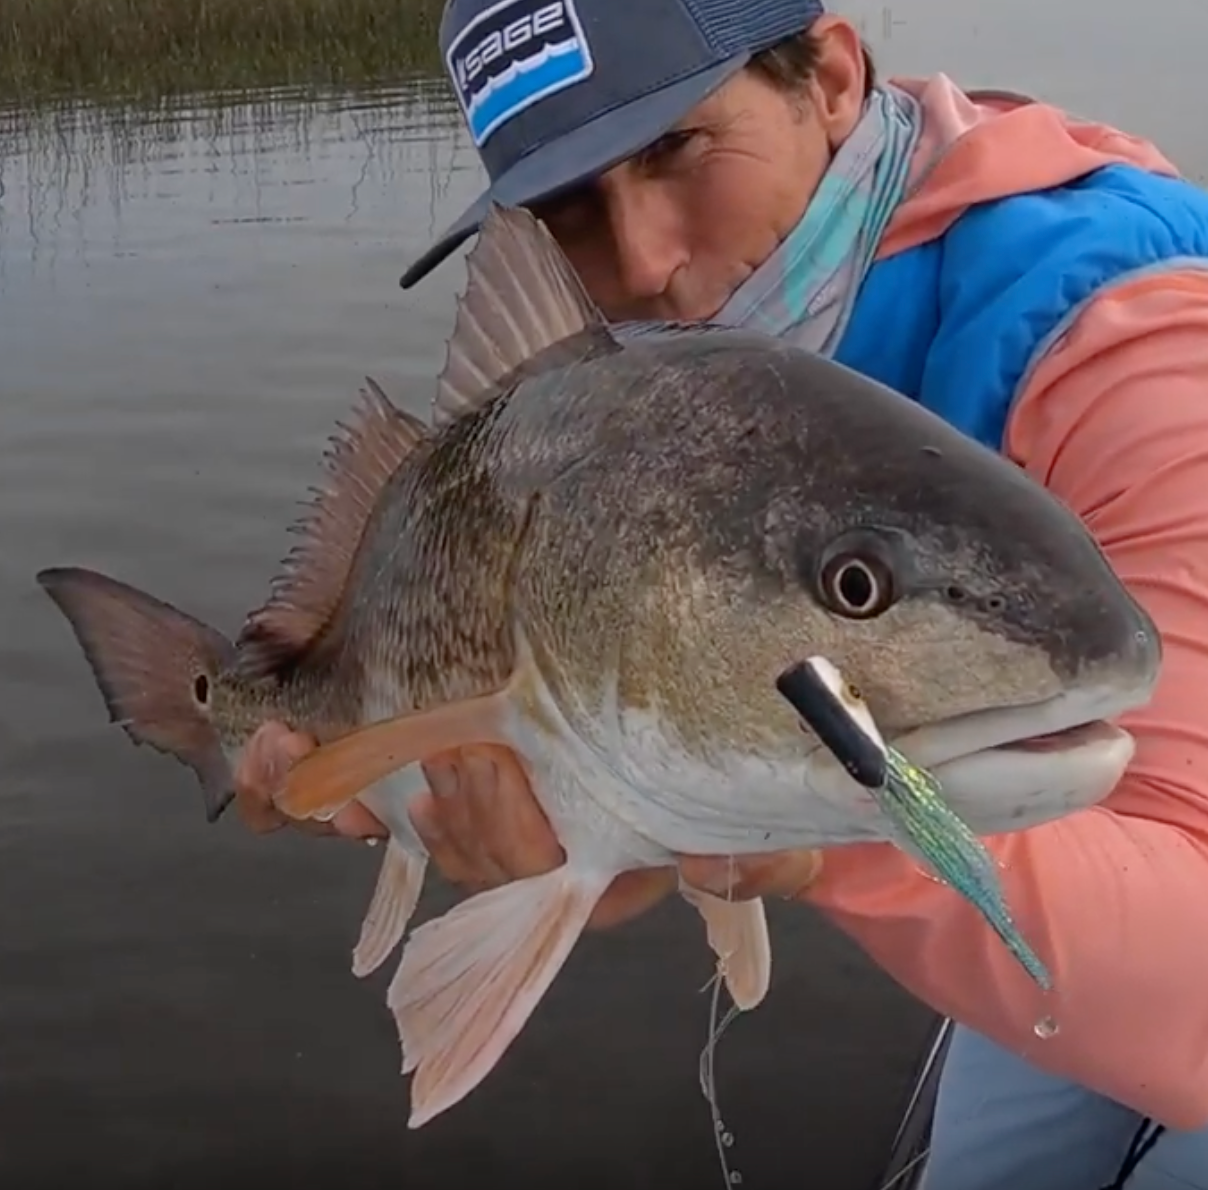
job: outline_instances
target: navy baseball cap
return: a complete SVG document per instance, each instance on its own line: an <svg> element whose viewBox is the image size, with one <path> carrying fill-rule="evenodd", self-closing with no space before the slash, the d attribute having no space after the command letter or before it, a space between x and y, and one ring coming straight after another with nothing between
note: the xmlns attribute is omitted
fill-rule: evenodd
<svg viewBox="0 0 1208 1190"><path fill-rule="evenodd" d="M652 143L759 52L807 28L824 10L821 0L447 0L440 31L441 53L468 127L491 181L487 190L403 275L400 284L408 289L438 265L478 229L493 201L507 207L526 205L555 195L603 172Z"/></svg>

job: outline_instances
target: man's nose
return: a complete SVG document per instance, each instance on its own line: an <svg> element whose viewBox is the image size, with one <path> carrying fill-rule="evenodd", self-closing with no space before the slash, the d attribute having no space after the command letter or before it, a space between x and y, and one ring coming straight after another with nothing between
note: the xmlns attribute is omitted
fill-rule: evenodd
<svg viewBox="0 0 1208 1190"><path fill-rule="evenodd" d="M674 273L690 259L682 217L675 204L664 188L648 180L626 177L613 179L605 189L618 281L628 300L650 299L665 294Z"/></svg>

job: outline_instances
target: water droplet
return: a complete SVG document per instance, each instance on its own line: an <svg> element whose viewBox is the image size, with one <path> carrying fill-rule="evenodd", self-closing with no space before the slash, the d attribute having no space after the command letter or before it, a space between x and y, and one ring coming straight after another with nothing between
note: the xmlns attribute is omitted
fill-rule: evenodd
<svg viewBox="0 0 1208 1190"><path fill-rule="evenodd" d="M734 1143L734 1135L727 1131L722 1133L721 1140L724 1147L732 1147Z"/></svg>
<svg viewBox="0 0 1208 1190"><path fill-rule="evenodd" d="M1055 1036L1059 1031L1059 1027L1056 1021L1050 1016L1045 1016L1038 1021L1034 1026L1034 1032L1036 1036L1042 1039L1049 1039Z"/></svg>
<svg viewBox="0 0 1208 1190"><path fill-rule="evenodd" d="M728 1180L731 1185L738 1185L742 1184L743 1180L742 1174L737 1171L730 1172Z"/></svg>

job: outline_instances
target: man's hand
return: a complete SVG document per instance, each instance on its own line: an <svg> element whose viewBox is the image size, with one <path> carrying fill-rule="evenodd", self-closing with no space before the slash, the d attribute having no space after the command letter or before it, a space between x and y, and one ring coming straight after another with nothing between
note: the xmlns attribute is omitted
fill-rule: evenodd
<svg viewBox="0 0 1208 1190"><path fill-rule="evenodd" d="M414 800L410 811L412 822L439 870L447 879L474 892L551 871L565 862L566 855L533 793L524 766L510 749L494 746L464 748L458 754L439 757L425 766L430 792ZM605 928L636 917L677 888L674 867L622 873L601 899L589 922L589 928Z"/></svg>
<svg viewBox="0 0 1208 1190"><path fill-rule="evenodd" d="M449 881L473 892L551 871L566 861L564 852L531 789L526 770L511 749L483 745L443 754L423 765L430 790L413 800L408 813L434 864ZM795 851L736 858L683 856L676 867L627 872L618 876L599 903L588 925L603 929L637 917L677 888L679 878L701 890L738 899L757 897L799 898L822 867L820 851ZM273 722L260 729L247 748L236 777L237 802L244 822L257 833L278 829L290 821L273 806L272 797L289 767L315 746L312 739ZM388 832L378 819L357 802L341 810L330 823L300 822L293 824L313 833L357 838L386 837Z"/></svg>
<svg viewBox="0 0 1208 1190"><path fill-rule="evenodd" d="M357 801L339 811L331 821L291 820L275 807L273 798L289 769L317 745L309 735L292 731L282 723L270 722L259 728L245 749L239 766L234 776L235 804L243 822L256 833L272 832L288 824L311 834L334 835L363 839L388 837L388 832L381 822Z"/></svg>

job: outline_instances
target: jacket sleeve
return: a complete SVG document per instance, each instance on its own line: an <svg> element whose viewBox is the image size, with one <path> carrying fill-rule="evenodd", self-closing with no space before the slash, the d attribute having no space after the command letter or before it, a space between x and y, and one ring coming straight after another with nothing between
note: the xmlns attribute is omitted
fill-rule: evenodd
<svg viewBox="0 0 1208 1190"><path fill-rule="evenodd" d="M1104 803L1062 820L989 841L1020 928L1053 972L1055 989L1047 995L1034 985L969 905L888 844L864 844L827 851L822 877L807 898L825 911L898 981L928 1004L1037 1064L1177 1128L1200 1127L1208 1118L1208 273L1184 271L1132 281L1096 298L1039 364L1012 411L1006 452L1082 516L1128 587L1154 618L1163 637L1164 668L1152 703L1121 720L1138 744L1129 771ZM1042 1039L1034 1026L1048 1016L1058 1025L1056 1035Z"/></svg>

